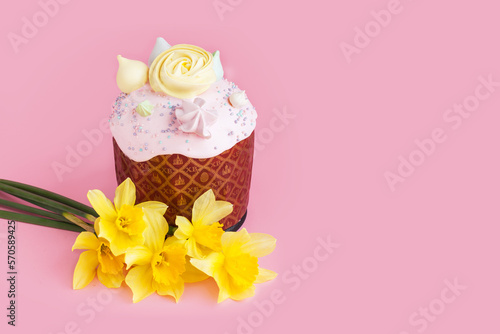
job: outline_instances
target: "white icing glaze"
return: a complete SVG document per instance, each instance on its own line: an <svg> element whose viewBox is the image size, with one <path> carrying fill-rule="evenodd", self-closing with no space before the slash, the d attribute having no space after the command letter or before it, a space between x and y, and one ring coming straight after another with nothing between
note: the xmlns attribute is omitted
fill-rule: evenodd
<svg viewBox="0 0 500 334"><path fill-rule="evenodd" d="M254 108L249 101L243 108L234 108L227 99L235 92L242 91L234 84L224 79L211 85L209 89L198 96L207 102L202 106L207 110L216 110L219 118L210 128L211 138L203 138L194 133L185 133L180 129L181 125L176 116L175 110L183 105L184 100L153 91L148 84L129 94L121 94L117 99L113 107L113 112L110 118L110 125L111 131L121 150L131 159L138 162L146 161L158 155L169 154L180 154L193 158L209 158L215 156L232 147L240 141L249 137L255 129L257 114ZM138 115L135 109L145 99L154 105L154 112L151 116L145 117ZM195 99L186 99L190 102Z"/></svg>

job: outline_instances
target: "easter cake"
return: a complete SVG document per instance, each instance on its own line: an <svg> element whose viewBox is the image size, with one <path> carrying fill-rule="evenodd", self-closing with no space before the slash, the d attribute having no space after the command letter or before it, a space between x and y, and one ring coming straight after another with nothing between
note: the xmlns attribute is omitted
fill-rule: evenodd
<svg viewBox="0 0 500 334"><path fill-rule="evenodd" d="M151 200L166 203L168 207L165 217L172 226L178 214L190 219L194 201L208 189L212 189L217 199L233 203L233 212L220 222L226 230L237 230L243 223L246 217L251 179L254 147L254 136L257 114L244 92L233 83L225 79L219 51L212 53L194 45L182 44L171 46L162 38L158 38L147 63L118 56L117 85L122 92L115 101L109 121L113 139L116 176L119 184L128 177L135 183L138 202Z"/></svg>

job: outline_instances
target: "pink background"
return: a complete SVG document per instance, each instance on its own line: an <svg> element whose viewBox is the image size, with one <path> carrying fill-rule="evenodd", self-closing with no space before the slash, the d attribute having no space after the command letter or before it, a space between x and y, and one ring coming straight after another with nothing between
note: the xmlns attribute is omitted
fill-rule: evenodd
<svg viewBox="0 0 500 334"><path fill-rule="evenodd" d="M219 16L212 0L188 1L98 1L67 0L46 23L40 15L40 28L15 51L8 39L9 33L22 34L23 16L31 22L41 9L37 0L11 1L0 14L2 57L1 68L0 177L31 183L85 201L86 190L99 188L112 197L115 185L110 134L59 180L52 167L55 162L65 164L67 148L76 149L86 141L83 131L99 131L99 122L107 117L118 90L115 84L118 54L145 62L157 36L164 36L171 44L192 43L211 51L219 49L227 77L245 90L260 114L256 135L261 146L256 155L247 227L248 231L270 233L279 239L275 253L261 260L261 265L281 274L276 280L258 286L256 297L240 302L216 303L217 288L212 281L188 286L179 305L169 298L154 296L132 305L130 289L123 287L114 295L96 280L84 290L71 290L72 273L80 252L70 252L76 233L18 224L18 316L16 329L6 325L6 255L0 255L1 332L76 333L179 331L186 333L303 333L499 333L498 317L500 292L498 204L500 193L499 124L500 90L498 86L467 118L446 122L447 109L464 102L473 104L479 76L500 82L498 33L500 26L498 3L489 0L439 1L381 0L333 1L259 1L219 0L231 9ZM391 190L384 174L398 172L399 156L417 163ZM441 129L446 141L428 146L429 156L418 153L417 139L428 143L435 128ZM349 62L340 49L341 43L360 46ZM341 245L329 254L318 248L327 237ZM6 225L0 220L0 254L6 254ZM391 8L391 20L381 14L385 27L375 22L372 13ZM296 118L277 121L276 111L285 111ZM357 37L355 28L368 29L372 37ZM447 287L455 281L462 287L454 292Z"/></svg>

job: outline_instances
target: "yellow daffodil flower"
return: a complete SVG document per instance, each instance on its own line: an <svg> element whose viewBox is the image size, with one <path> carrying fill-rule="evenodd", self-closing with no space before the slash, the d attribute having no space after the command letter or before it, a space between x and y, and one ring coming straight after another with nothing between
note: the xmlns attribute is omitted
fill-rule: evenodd
<svg viewBox="0 0 500 334"><path fill-rule="evenodd" d="M212 251L221 252L221 237L224 232L222 228L223 225L218 222L232 212L233 208L231 203L224 201L216 201L213 191L210 189L200 196L194 203L192 213L192 223L186 218L182 216L177 216L175 222L178 227L174 235L177 239L182 240L186 243L187 254L194 258L204 258Z"/></svg>
<svg viewBox="0 0 500 334"><path fill-rule="evenodd" d="M73 289L81 289L88 285L93 279L96 273L102 284L109 288L116 288L120 287L125 278L123 271L124 265L124 255L118 256L114 256L109 247L110 245L106 239L98 237L93 233L89 232L81 232L78 236L71 250L78 249L87 249L80 256L74 271L73 284ZM99 231L100 219L98 218L93 226L99 236Z"/></svg>
<svg viewBox="0 0 500 334"><path fill-rule="evenodd" d="M93 190L89 191L87 196L91 204L99 215L101 222L101 230L99 236L108 240L110 244L111 251L116 255L121 255L130 247L141 245L145 242L143 234L146 229L147 225L144 219L144 208L160 206L166 206L159 202L144 202L135 206L136 196L136 189L134 183L128 178L117 187L114 200L114 204L99 190Z"/></svg>
<svg viewBox="0 0 500 334"><path fill-rule="evenodd" d="M181 276L184 282L187 283L193 283L202 281L209 278L211 276L209 276L192 265L190 261L191 257L187 256L186 255L185 271ZM181 241L176 241L184 245L186 244Z"/></svg>
<svg viewBox="0 0 500 334"><path fill-rule="evenodd" d="M152 210L145 210L145 217L148 227L145 232L145 241L143 246L138 246L128 249L125 255L125 262L127 265L127 269L131 268L128 273L125 280L127 284L131 289L133 293L133 302L136 303L155 292L161 295L170 295L178 302L184 290L184 282L181 276L186 269L186 251L184 243L180 242L174 238L165 239L168 229L168 224L163 216L166 210L166 206L161 214Z"/></svg>
<svg viewBox="0 0 500 334"><path fill-rule="evenodd" d="M221 252L213 252L203 259L197 259L193 258L190 260L192 265L206 274L214 278L219 288L218 302L220 303L228 298L235 300L240 300L254 295L255 291L254 283L261 283L275 278L277 274L270 270L260 268L258 264L258 258L269 254L274 250L276 243L276 239L267 234L257 233L248 233L245 228L238 232L226 232L222 235L221 242Z"/></svg>

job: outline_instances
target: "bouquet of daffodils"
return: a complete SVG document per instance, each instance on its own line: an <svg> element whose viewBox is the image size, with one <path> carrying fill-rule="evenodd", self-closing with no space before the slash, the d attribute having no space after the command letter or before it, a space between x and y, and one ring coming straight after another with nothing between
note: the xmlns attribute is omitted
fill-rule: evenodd
<svg viewBox="0 0 500 334"><path fill-rule="evenodd" d="M266 233L248 233L245 228L237 232L224 232L219 221L232 212L232 203L216 200L213 190L208 190L195 201L192 211L192 221L182 216L176 216L175 227L169 226L164 217L167 207L164 203L153 201L136 203L136 190L133 182L129 178L117 187L113 203L99 190L90 190L87 195L91 207L49 191L14 181L0 180L0 190L34 205L26 205L0 198L0 205L13 209L17 212L0 210L1 218L72 231L79 232L72 249L83 250L75 267L73 279L73 289L83 289L97 276L100 282L109 288L120 288L124 282L132 290L134 304L154 293L171 296L178 302L184 291L184 283L198 282L212 277L219 287L218 303L227 299L239 300L253 296L255 292L254 284L268 281L276 277L276 272L259 267L258 259L271 253L275 249L276 239Z"/></svg>

